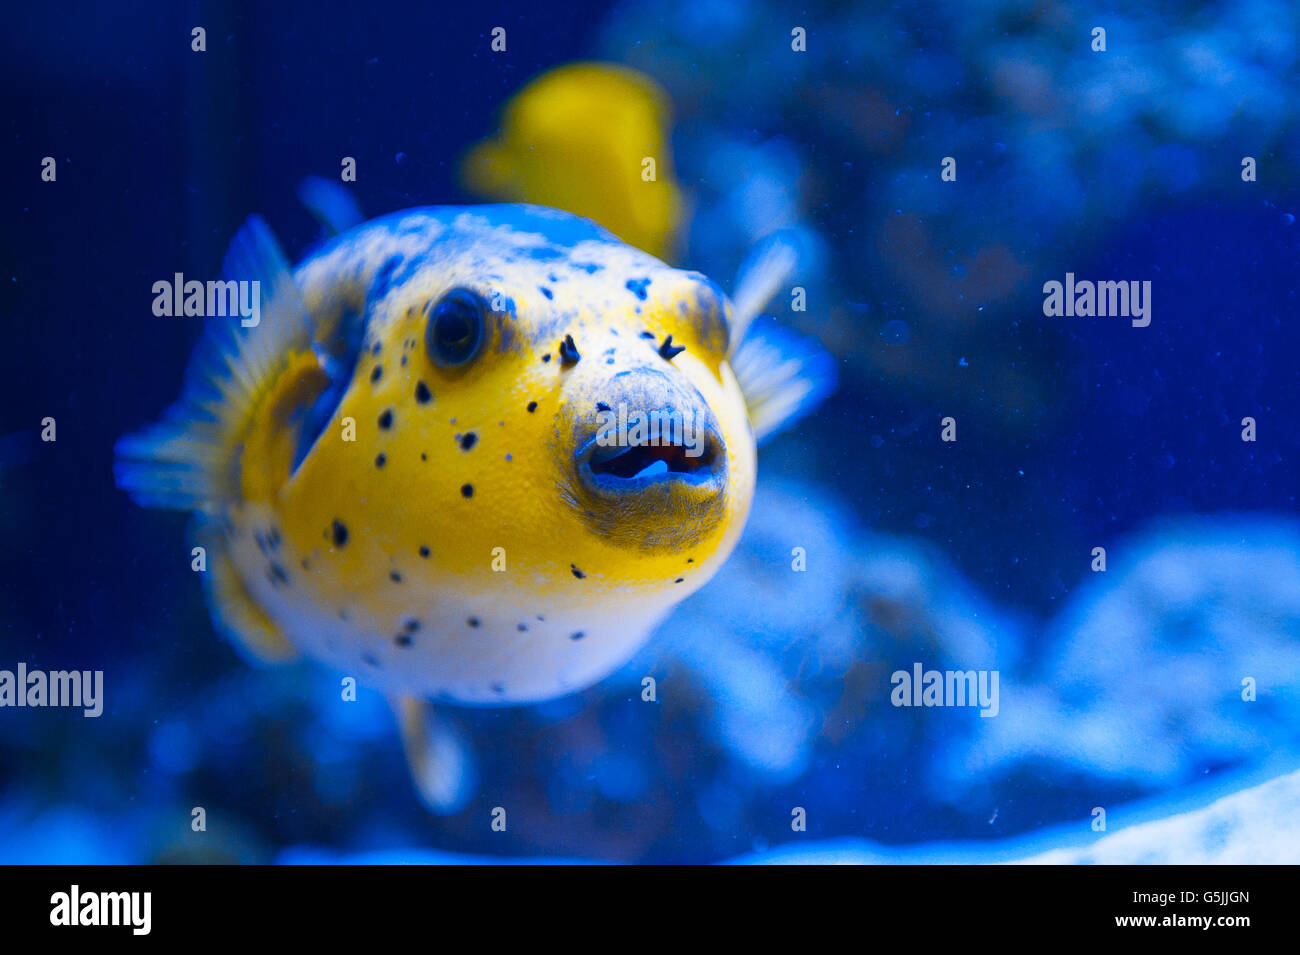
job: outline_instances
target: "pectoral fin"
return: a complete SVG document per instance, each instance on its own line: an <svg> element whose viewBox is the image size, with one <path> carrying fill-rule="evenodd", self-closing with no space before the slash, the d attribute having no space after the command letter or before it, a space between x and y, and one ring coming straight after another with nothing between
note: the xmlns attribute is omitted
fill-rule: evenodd
<svg viewBox="0 0 1300 955"><path fill-rule="evenodd" d="M759 443L815 409L834 389L836 381L835 366L831 357L818 343L780 326L775 320L762 318L752 324L744 340L732 356L732 367L745 398L754 435Z"/></svg>
<svg viewBox="0 0 1300 955"><path fill-rule="evenodd" d="M232 242L224 267L228 279L246 282L260 308L248 325L230 317L209 317L202 340L195 350L182 396L158 424L118 441L115 471L118 483L142 505L214 513L249 490L241 487L241 463L248 458L247 442L269 442L278 456L261 466L263 473L273 464L278 474L253 476L264 497L274 492L275 482L287 476L291 456L283 452L285 426L295 402L307 401L307 394L324 387L326 378L314 356L307 315L288 263L268 226L256 215L248 220Z"/></svg>

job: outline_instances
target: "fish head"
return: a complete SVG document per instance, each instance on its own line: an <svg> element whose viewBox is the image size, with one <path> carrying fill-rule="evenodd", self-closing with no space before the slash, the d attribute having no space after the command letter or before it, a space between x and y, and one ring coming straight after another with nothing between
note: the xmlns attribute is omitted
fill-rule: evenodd
<svg viewBox="0 0 1300 955"><path fill-rule="evenodd" d="M450 217L428 256L404 265L367 320L367 340L338 416L378 423L366 431L376 444L338 467L362 472L349 484L353 510L364 510L367 535L401 558L408 581L421 580L478 622L495 613L512 628L571 618L577 634L604 625L630 635L622 651L611 645L605 670L621 660L672 606L708 580L733 549L748 513L754 486L756 450L742 395L727 363L729 303L717 286L698 273L675 269L623 243L590 221L540 207L487 205Z"/></svg>

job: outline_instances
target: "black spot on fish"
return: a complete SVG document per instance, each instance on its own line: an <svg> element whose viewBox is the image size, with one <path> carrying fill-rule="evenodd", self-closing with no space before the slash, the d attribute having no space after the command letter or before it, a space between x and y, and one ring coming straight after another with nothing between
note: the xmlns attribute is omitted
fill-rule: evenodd
<svg viewBox="0 0 1300 955"><path fill-rule="evenodd" d="M430 555L431 552L429 547L421 545L418 550L419 556L427 559Z"/></svg>
<svg viewBox="0 0 1300 955"><path fill-rule="evenodd" d="M647 298L646 290L651 280L647 278L630 279L625 283L625 287L630 291L639 299L643 301Z"/></svg>
<svg viewBox="0 0 1300 955"><path fill-rule="evenodd" d="M684 578L678 578L673 582L676 583L682 583L684 580Z"/></svg>
<svg viewBox="0 0 1300 955"><path fill-rule="evenodd" d="M687 559L687 563L693 563L694 561L693 557L688 557Z"/></svg>
<svg viewBox="0 0 1300 955"><path fill-rule="evenodd" d="M273 586L278 587L288 583L288 576L284 568L280 565L276 563L271 563L268 568L268 576Z"/></svg>
<svg viewBox="0 0 1300 955"><path fill-rule="evenodd" d="M310 570L309 560L306 558L302 558L300 562L301 567L305 572Z"/></svg>
<svg viewBox="0 0 1300 955"><path fill-rule="evenodd" d="M412 645L413 639L409 634L401 634L394 636L394 643L401 647L408 647Z"/></svg>
<svg viewBox="0 0 1300 955"><path fill-rule="evenodd" d="M370 381L373 383L378 382L382 376L383 370L383 365L376 365L372 370L370 377Z"/></svg>
<svg viewBox="0 0 1300 955"><path fill-rule="evenodd" d="M427 462L427 453L422 452L421 455L421 460Z"/></svg>
<svg viewBox="0 0 1300 955"><path fill-rule="evenodd" d="M582 579L586 576L584 572L579 569L573 564L571 564L571 569L572 573L575 578Z"/></svg>
<svg viewBox="0 0 1300 955"><path fill-rule="evenodd" d="M611 357L606 359L605 363L608 365L614 365L615 363L615 359Z"/></svg>
<svg viewBox="0 0 1300 955"><path fill-rule="evenodd" d="M378 424L380 428L386 430L391 428L393 421L393 413L391 409L387 409L378 417Z"/></svg>
<svg viewBox="0 0 1300 955"><path fill-rule="evenodd" d="M409 633L417 632L420 628L420 620L413 618L409 618L404 625L404 629Z"/></svg>
<svg viewBox="0 0 1300 955"><path fill-rule="evenodd" d="M641 332L639 337L643 339L653 339L656 337L653 332L647 331Z"/></svg>
<svg viewBox="0 0 1300 955"><path fill-rule="evenodd" d="M340 547L346 545L348 538L348 529L342 522L336 519L332 524L332 538L335 545Z"/></svg>
<svg viewBox="0 0 1300 955"><path fill-rule="evenodd" d="M279 531L274 526L269 530L267 539L270 547L273 551L279 548L282 539Z"/></svg>
<svg viewBox="0 0 1300 955"><path fill-rule="evenodd" d="M459 443L462 450L467 451L471 450L477 441L477 435L473 432L468 432L460 436Z"/></svg>
<svg viewBox="0 0 1300 955"><path fill-rule="evenodd" d="M480 622L478 618L474 617L467 618L467 624L472 628L477 628L480 626Z"/></svg>
<svg viewBox="0 0 1300 955"><path fill-rule="evenodd" d="M505 689L502 683L493 683L491 686L491 691L499 695L500 695L505 693Z"/></svg>
<svg viewBox="0 0 1300 955"><path fill-rule="evenodd" d="M372 655L367 653L363 655L362 660L367 664L374 667L379 667L379 661Z"/></svg>
<svg viewBox="0 0 1300 955"><path fill-rule="evenodd" d="M612 411L610 407L607 403L603 402L597 402L596 407L597 411L606 412Z"/></svg>
<svg viewBox="0 0 1300 955"><path fill-rule="evenodd" d="M517 630L521 632L526 632L528 629L527 625L523 623L519 623L517 626Z"/></svg>
<svg viewBox="0 0 1300 955"><path fill-rule="evenodd" d="M377 455L375 460L375 464L377 468L383 468L386 462L386 456L382 453Z"/></svg>
<svg viewBox="0 0 1300 955"><path fill-rule="evenodd" d="M415 395L417 402L421 404L428 404L432 399L432 394L430 390L423 381L419 381L416 386Z"/></svg>
<svg viewBox="0 0 1300 955"><path fill-rule="evenodd" d="M658 351L659 355L665 359L670 361L678 354L686 350L684 346L676 346L672 345L672 335L670 334L665 339Z"/></svg>
<svg viewBox="0 0 1300 955"><path fill-rule="evenodd" d="M563 365L570 366L574 365L580 360L581 356L578 350L571 334L568 334L561 343L559 349L561 361Z"/></svg>
<svg viewBox="0 0 1300 955"><path fill-rule="evenodd" d="M542 363L548 363L551 359L551 355L548 353L542 356Z"/></svg>
<svg viewBox="0 0 1300 955"><path fill-rule="evenodd" d="M553 300L553 294L551 290L545 287L539 286L539 289L544 296L549 300Z"/></svg>
<svg viewBox="0 0 1300 955"><path fill-rule="evenodd" d="M539 404L535 401L530 401L527 407L527 412L531 413L535 412Z"/></svg>
<svg viewBox="0 0 1300 955"><path fill-rule="evenodd" d="M467 483L462 486L461 489L462 496L468 499L472 497L474 493L474 489L472 485Z"/></svg>
<svg viewBox="0 0 1300 955"><path fill-rule="evenodd" d="M571 633L571 640L581 640L585 635L582 631Z"/></svg>
<svg viewBox="0 0 1300 955"><path fill-rule="evenodd" d="M401 574L395 571L389 573L390 580L396 583L402 582L402 578Z"/></svg>
<svg viewBox="0 0 1300 955"><path fill-rule="evenodd" d="M589 274L593 274L598 271L602 270L603 266L592 263L576 263L572 263L572 268L584 271Z"/></svg>

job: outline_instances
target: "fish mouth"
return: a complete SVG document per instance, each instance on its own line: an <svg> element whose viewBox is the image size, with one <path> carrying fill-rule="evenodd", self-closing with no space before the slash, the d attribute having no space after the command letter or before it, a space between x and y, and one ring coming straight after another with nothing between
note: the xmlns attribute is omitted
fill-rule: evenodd
<svg viewBox="0 0 1300 955"><path fill-rule="evenodd" d="M646 553L666 554L693 547L713 537L725 524L731 499L730 453L718 419L708 402L688 381L655 368L635 368L618 374L568 401L557 419L557 439L573 449L561 468L560 493L586 528L612 545Z"/></svg>
<svg viewBox="0 0 1300 955"><path fill-rule="evenodd" d="M699 448L671 441L618 446L594 447L584 464L594 479L612 485L618 482L647 484L664 481L679 480L695 484L706 483L715 476L715 465L719 456L719 442L706 432Z"/></svg>
<svg viewBox="0 0 1300 955"><path fill-rule="evenodd" d="M710 424L704 427L694 440L689 442L675 438L653 438L639 442L603 443L599 436L592 437L579 448L575 455L579 477L583 484L600 496L621 495L659 488L668 491L674 486L694 492L692 496L721 490L725 482L725 444Z"/></svg>

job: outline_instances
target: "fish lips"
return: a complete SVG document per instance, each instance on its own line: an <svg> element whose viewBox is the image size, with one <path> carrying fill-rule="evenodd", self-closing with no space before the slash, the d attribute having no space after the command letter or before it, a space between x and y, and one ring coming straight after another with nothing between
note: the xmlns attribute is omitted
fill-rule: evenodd
<svg viewBox="0 0 1300 955"><path fill-rule="evenodd" d="M704 410L685 420L670 407L657 412L669 420L694 422L689 441L681 426L668 433L653 432L638 439L622 428L593 432L576 448L573 458L584 516L599 533L616 542L654 551L693 546L713 532L725 516L728 478L728 451L713 413Z"/></svg>
<svg viewBox="0 0 1300 955"><path fill-rule="evenodd" d="M711 414L700 414L692 440L686 440L683 426L676 426L671 433L653 432L639 439L624 435L624 430L597 432L579 446L574 455L580 482L593 493L620 495L638 493L661 487L688 489L698 492L720 491L725 487L727 467L725 444ZM663 420L681 422L685 419L670 408L659 412Z"/></svg>

